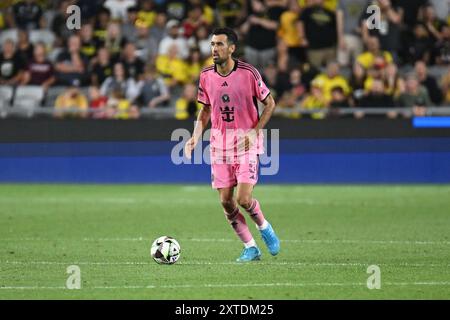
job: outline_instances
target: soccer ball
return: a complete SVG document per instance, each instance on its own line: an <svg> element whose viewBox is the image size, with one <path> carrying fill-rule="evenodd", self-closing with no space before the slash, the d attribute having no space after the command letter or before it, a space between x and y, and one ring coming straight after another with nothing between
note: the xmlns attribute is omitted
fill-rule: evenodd
<svg viewBox="0 0 450 320"><path fill-rule="evenodd" d="M180 246L178 242L174 238L166 236L161 236L155 240L152 244L150 252L153 259L159 264L173 264L177 262L180 256Z"/></svg>

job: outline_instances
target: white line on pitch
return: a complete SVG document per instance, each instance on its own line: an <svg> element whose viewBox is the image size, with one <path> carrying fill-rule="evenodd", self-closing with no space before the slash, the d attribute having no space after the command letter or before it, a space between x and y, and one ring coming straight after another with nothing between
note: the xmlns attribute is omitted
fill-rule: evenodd
<svg viewBox="0 0 450 320"><path fill-rule="evenodd" d="M371 265L371 263L355 262L292 262L287 261L275 262L257 262L250 264L246 264L228 261L222 262L194 261L190 262L186 262L180 261L176 265L192 266L211 265L218 265L253 266L288 266L311 267L346 267L363 266L365 267ZM145 262L121 261L117 262L101 261L94 262L84 261L74 261L70 262L52 261L13 261L7 260L3 261L0 261L0 264L19 265L94 265L119 265L117 266L125 265L143 265L158 266L155 262L151 261ZM380 266L407 267L450 267L450 264L422 263L379 263Z"/></svg>
<svg viewBox="0 0 450 320"><path fill-rule="evenodd" d="M442 282L389 282L383 283L383 285L392 286L412 286L410 285L417 286L450 286L450 281L446 281Z"/></svg>
<svg viewBox="0 0 450 320"><path fill-rule="evenodd" d="M221 284L198 284L176 285L159 285L137 286L106 286L84 287L81 289L90 290L100 290L129 289L167 289L200 288L228 288L232 287L236 288L243 287L305 287L309 286L316 287L353 287L366 286L365 282L345 283L320 282L316 283L261 283ZM432 281L428 282L386 282L382 284L385 286L450 286L450 281L443 281L441 282ZM68 290L64 287L36 286L5 286L0 288L0 290Z"/></svg>
<svg viewBox="0 0 450 320"><path fill-rule="evenodd" d="M68 198L48 197L27 197L26 204L34 204L38 205L53 204L97 204L101 203L106 204L128 205L133 204L154 204L175 205L183 205L187 204L191 205L208 204L215 205L219 202L216 197L204 198L192 198L184 197L173 199L170 202L163 198L153 197L135 197L131 196L127 197L113 197L97 195L95 197L91 197L88 195L81 195ZM292 204L296 204L312 206L337 206L348 205L348 202L342 201L333 201L310 198L292 198L287 201ZM23 204L23 198L16 196L0 196L0 203L4 203ZM265 198L264 204L272 205L285 204L287 200L275 198ZM395 207L400 206L397 204L390 204L390 207ZM376 204L372 204L372 206L382 206L382 204L378 203ZM195 191L193 189L185 191ZM401 204L405 203L409 202L402 202Z"/></svg>
<svg viewBox="0 0 450 320"><path fill-rule="evenodd" d="M67 288L65 287L49 287L41 286L43 287L37 286L3 286L5 287L0 286L0 290L62 290Z"/></svg>
<svg viewBox="0 0 450 320"><path fill-rule="evenodd" d="M281 242L292 243L306 243L329 244L335 244L339 243L356 244L362 243L363 244L405 244L409 245L413 244L418 245L450 245L450 241L422 241L400 240L360 240L338 239L286 239L284 240L280 240ZM209 239L193 238L191 239L184 239L189 241L204 242L224 242L235 241L231 239Z"/></svg>
<svg viewBox="0 0 450 320"><path fill-rule="evenodd" d="M324 244L365 244L396 245L450 245L450 241L440 241L418 240L365 240L343 239L281 239L281 242L286 243ZM145 237L134 237L112 238L92 238L86 237L81 239L83 241L88 241L93 242L98 241L102 242L127 241L151 241L155 240ZM80 239L74 238L46 239L44 238L2 238L0 241L8 242L17 241L80 241ZM236 240L229 238L186 238L179 241L206 242L236 242Z"/></svg>

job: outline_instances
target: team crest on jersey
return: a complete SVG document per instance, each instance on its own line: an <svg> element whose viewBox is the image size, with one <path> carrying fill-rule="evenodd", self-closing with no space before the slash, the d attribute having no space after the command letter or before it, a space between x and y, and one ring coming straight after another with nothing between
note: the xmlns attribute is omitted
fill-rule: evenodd
<svg viewBox="0 0 450 320"><path fill-rule="evenodd" d="M229 122L234 121L234 107L230 107L227 105L223 106L225 107L220 107L220 111L222 116L222 120L226 122ZM230 101L230 97L227 93L223 94L221 98L223 103L228 104Z"/></svg>
<svg viewBox="0 0 450 320"><path fill-rule="evenodd" d="M225 106L224 108L220 107L220 109L222 116L222 120L226 122L229 122L234 121L234 107Z"/></svg>

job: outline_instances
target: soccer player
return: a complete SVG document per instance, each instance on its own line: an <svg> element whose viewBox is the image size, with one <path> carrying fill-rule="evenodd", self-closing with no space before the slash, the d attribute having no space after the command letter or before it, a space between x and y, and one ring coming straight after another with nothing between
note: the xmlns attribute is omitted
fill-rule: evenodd
<svg viewBox="0 0 450 320"><path fill-rule="evenodd" d="M198 100L203 106L199 113L192 137L185 145L185 154L189 158L210 119L212 124L210 143L212 187L218 190L221 202L226 217L237 235L244 244L244 249L237 261L246 262L260 259L261 253L247 225L239 206L245 210L256 224L261 233L262 238L272 255L278 254L280 249L280 242L271 225L265 218L258 201L252 197L253 188L258 178L258 155L263 153L263 135L262 130L271 117L275 107L275 102L259 73L253 66L233 58L232 56L236 49L237 35L231 28L219 28L214 30L211 40L211 48L214 64L204 69L200 75L198 91ZM265 107L261 117L259 116L257 100L261 101ZM234 191L236 187L236 198L234 198Z"/></svg>

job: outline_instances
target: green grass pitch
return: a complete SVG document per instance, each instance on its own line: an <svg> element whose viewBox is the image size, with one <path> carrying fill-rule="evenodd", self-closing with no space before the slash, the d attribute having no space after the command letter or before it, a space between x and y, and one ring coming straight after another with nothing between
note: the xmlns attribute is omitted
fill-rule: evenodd
<svg viewBox="0 0 450 320"><path fill-rule="evenodd" d="M242 248L225 219L216 192L206 185L191 186L175 185L0 185L0 299L450 299L450 186L356 186L258 185L254 194L282 240L280 254L274 258L268 253L254 225L250 227L263 253L261 261L245 264L234 263ZM150 243L161 234L175 237L181 244L181 259L174 265L157 265L149 256ZM81 269L81 290L66 289L67 268L75 264ZM367 282L369 275L366 270L372 264L380 267L381 289L368 289Z"/></svg>

